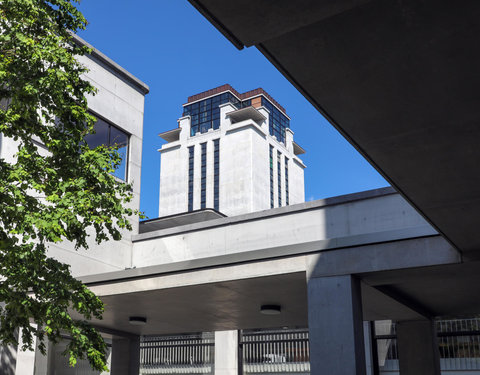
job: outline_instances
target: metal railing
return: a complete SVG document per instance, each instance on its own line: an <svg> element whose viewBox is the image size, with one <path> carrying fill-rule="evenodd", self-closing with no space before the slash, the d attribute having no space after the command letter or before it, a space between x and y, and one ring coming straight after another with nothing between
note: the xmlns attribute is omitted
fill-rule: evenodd
<svg viewBox="0 0 480 375"><path fill-rule="evenodd" d="M307 329L287 329L285 330L241 331L239 338L239 361L240 373L245 375L270 374L303 374L310 373L309 338ZM144 336L141 340L141 375L170 374L214 374L214 333L209 333L188 335L170 336ZM437 328L442 371L480 371L480 318L473 319L462 319L440 320L436 322ZM395 324L389 321L376 322L375 337L380 374L398 373L399 367Z"/></svg>
<svg viewBox="0 0 480 375"><path fill-rule="evenodd" d="M310 373L308 329L297 329L295 330L277 330L256 332L250 331L242 331L240 338L240 352L241 364L244 374L279 373Z"/></svg>
<svg viewBox="0 0 480 375"><path fill-rule="evenodd" d="M203 333L199 334L168 336L142 336L140 344L140 374L145 375L168 374L213 374L214 370L214 333Z"/></svg>
<svg viewBox="0 0 480 375"><path fill-rule="evenodd" d="M440 366L442 371L473 371L480 370L480 318L466 319L438 320L436 324L440 356ZM376 328L377 332L376 337L379 368L381 373L395 372L399 371L397 344L395 328L395 324L390 322L376 322ZM383 332L378 335L378 331Z"/></svg>

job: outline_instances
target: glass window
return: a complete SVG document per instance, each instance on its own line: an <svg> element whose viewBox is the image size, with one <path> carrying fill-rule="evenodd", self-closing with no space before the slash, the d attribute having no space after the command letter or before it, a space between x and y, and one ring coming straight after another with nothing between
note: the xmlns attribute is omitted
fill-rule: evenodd
<svg viewBox="0 0 480 375"><path fill-rule="evenodd" d="M213 141L214 145L214 209L218 211L219 209L219 139L216 139Z"/></svg>
<svg viewBox="0 0 480 375"><path fill-rule="evenodd" d="M289 205L289 179L288 166L289 160L286 156L285 159L285 183L286 201L286 205Z"/></svg>
<svg viewBox="0 0 480 375"><path fill-rule="evenodd" d="M220 125L220 111L219 106L222 104L229 103L233 104L236 108L241 108L241 101L229 92L225 92L210 98L202 100L196 103L185 106L183 112L183 116L190 115L191 117L191 126L190 135L194 137L198 132L203 133L208 132L209 129L219 129Z"/></svg>
<svg viewBox="0 0 480 375"><path fill-rule="evenodd" d="M211 129L218 129L220 125L220 114L219 105L227 103L230 103L238 109L251 106L251 98L241 101L229 92L224 92L213 97L199 101L199 102L185 106L183 112L183 116L190 115L192 124L191 135L192 136L199 132L204 133ZM268 100L262 96L262 105L270 112L269 121L269 129L270 135L275 136L279 142L285 143L285 129L290 127L288 118L275 106Z"/></svg>
<svg viewBox="0 0 480 375"><path fill-rule="evenodd" d="M88 144L90 148L95 148L101 145L112 146L116 146L119 154L122 160L120 164L112 175L118 178L125 181L127 177L128 148L129 142L129 135L118 128L102 119L98 118L94 126L95 134L88 134L85 138L86 143Z"/></svg>
<svg viewBox="0 0 480 375"><path fill-rule="evenodd" d="M190 146L189 148L188 146L189 158L189 170L188 191L188 211L192 211L193 209L193 199L194 177L194 146Z"/></svg>
<svg viewBox="0 0 480 375"><path fill-rule="evenodd" d="M282 205L282 199L281 180L281 154L277 149L277 177L278 197L278 206L281 207Z"/></svg>
<svg viewBox="0 0 480 375"><path fill-rule="evenodd" d="M201 147L201 207L202 209L206 208L206 148L207 144L202 142Z"/></svg>
<svg viewBox="0 0 480 375"><path fill-rule="evenodd" d="M273 208L274 208L274 191L273 172L273 146L270 145L269 148L269 152L270 172L270 207Z"/></svg>
<svg viewBox="0 0 480 375"><path fill-rule="evenodd" d="M279 142L285 143L285 129L290 127L289 119L269 101L264 97L262 95L262 105L270 112L269 119L269 131L270 135L275 136Z"/></svg>

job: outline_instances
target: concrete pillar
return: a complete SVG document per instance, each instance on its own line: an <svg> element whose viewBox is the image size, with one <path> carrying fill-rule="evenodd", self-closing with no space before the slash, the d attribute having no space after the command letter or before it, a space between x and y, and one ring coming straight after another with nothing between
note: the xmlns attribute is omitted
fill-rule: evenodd
<svg viewBox="0 0 480 375"><path fill-rule="evenodd" d="M374 355L374 350L373 345L377 345L375 341L372 337L370 333L371 333L371 327L374 322L363 321L364 343L366 363L366 375L375 375L375 369L374 369L376 365L374 361L377 359Z"/></svg>
<svg viewBox="0 0 480 375"><path fill-rule="evenodd" d="M44 344L46 344L46 355L43 355L38 348L39 341L36 345L34 364L34 375L51 375L54 365L53 361L54 357L53 349L54 345L48 341Z"/></svg>
<svg viewBox="0 0 480 375"><path fill-rule="evenodd" d="M15 375L35 375L35 360L36 354L35 350L30 351L30 350L23 351L21 348L23 344L22 336L20 329L19 340L17 355L17 359L16 370ZM34 347L36 347L36 337L34 337Z"/></svg>
<svg viewBox="0 0 480 375"><path fill-rule="evenodd" d="M140 337L136 338L117 338L112 340L111 372L111 375L139 375L140 359Z"/></svg>
<svg viewBox="0 0 480 375"><path fill-rule="evenodd" d="M360 282L356 277L349 275L339 276L312 278L308 281L308 310L311 375L366 375L363 327Z"/></svg>
<svg viewBox="0 0 480 375"><path fill-rule="evenodd" d="M238 375L238 331L217 331L215 334L215 375Z"/></svg>
<svg viewBox="0 0 480 375"><path fill-rule="evenodd" d="M396 324L400 374L403 375L440 375L440 357L435 326L433 321L427 320L420 320L418 321L409 321L399 322Z"/></svg>

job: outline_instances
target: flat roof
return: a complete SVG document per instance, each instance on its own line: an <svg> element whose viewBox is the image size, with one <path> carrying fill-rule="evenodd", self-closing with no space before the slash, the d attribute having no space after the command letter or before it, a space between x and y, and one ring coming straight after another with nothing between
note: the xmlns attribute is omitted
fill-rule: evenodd
<svg viewBox="0 0 480 375"><path fill-rule="evenodd" d="M139 233L146 233L159 230L197 223L225 217L226 215L213 209L209 208L187 212L156 218L140 222L139 229Z"/></svg>

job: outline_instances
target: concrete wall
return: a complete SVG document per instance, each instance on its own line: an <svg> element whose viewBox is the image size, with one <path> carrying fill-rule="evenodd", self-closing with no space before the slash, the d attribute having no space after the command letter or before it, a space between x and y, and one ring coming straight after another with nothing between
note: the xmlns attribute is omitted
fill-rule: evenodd
<svg viewBox="0 0 480 375"><path fill-rule="evenodd" d="M103 62L91 56L83 56L78 59L90 70L85 76L98 90L97 95L88 97L89 108L96 114L100 115L119 128L130 134L130 138L127 171L127 181L133 184L133 199L129 206L138 210L140 203L140 190L144 100L144 94L130 83L116 74ZM48 255L71 265L72 273L77 276L119 270L131 266L131 235L138 232L138 217L132 217L131 221L133 228L133 232L123 231L122 240L105 242L100 245L95 244L93 238L89 241L90 249L75 251L71 243L66 242L50 245Z"/></svg>
<svg viewBox="0 0 480 375"><path fill-rule="evenodd" d="M188 209L188 158L189 156L187 147L181 147L185 142L188 137L188 133L190 126L190 117L183 117L178 120L178 125L181 130L178 141L168 143L159 150L161 154L160 175L160 181L165 181L160 185L159 198L159 217L166 216L180 212L186 212Z"/></svg>
<svg viewBox="0 0 480 375"><path fill-rule="evenodd" d="M0 346L0 373L3 375L15 375L15 371L17 358L17 347L11 346Z"/></svg>
<svg viewBox="0 0 480 375"><path fill-rule="evenodd" d="M133 264L138 267L213 256L291 245L299 246L308 242L327 240L337 241L341 238L418 227L428 226L424 219L398 194L389 194L366 199L361 199L335 204L327 204L323 201L310 202L252 214L214 220L197 225L173 228L146 234L148 238L142 235L135 238L133 253Z"/></svg>
<svg viewBox="0 0 480 375"><path fill-rule="evenodd" d="M177 212L185 212L188 208L188 194L184 193L188 190L188 148L181 148L179 144L173 143L167 147L163 148L161 156L162 161L160 171L161 179L163 178L164 182L160 187L160 196L159 217L167 216Z"/></svg>
<svg viewBox="0 0 480 375"><path fill-rule="evenodd" d="M135 79L95 49L91 56L82 56L77 59L90 70L83 76L99 90L95 96L87 96L89 108L94 114L104 118L130 135L127 171L127 181L133 184L133 199L129 206L137 210L140 205L140 187L144 102L144 98L146 87L139 87L132 83ZM71 265L72 273L77 276L119 270L131 266L131 233L138 233L138 217L132 217L131 221L133 228L132 232L124 231L120 241L112 241L96 245L93 239L89 241L90 249L75 251L73 245L68 242L49 245L48 255ZM6 160L12 162L19 144L11 139L2 137L0 156ZM47 153L47 151L40 148L40 152Z"/></svg>
<svg viewBox="0 0 480 375"><path fill-rule="evenodd" d="M295 204L300 203L305 201L305 190L303 180L304 182L304 172L305 166L299 158L295 156L289 163L289 176L290 184L289 188L290 192L290 204Z"/></svg>
<svg viewBox="0 0 480 375"><path fill-rule="evenodd" d="M270 209L270 180L269 157L269 146L266 145L268 137L255 131L252 135L252 164L251 168L252 182L252 194L251 210L248 212L253 212ZM268 134L268 130L267 125L262 125L262 129L264 130L264 134Z"/></svg>

